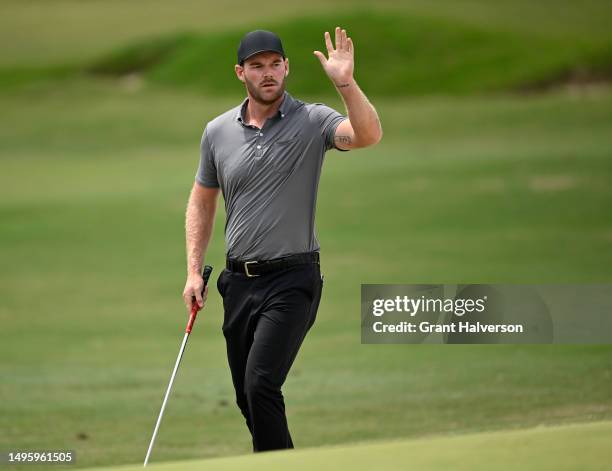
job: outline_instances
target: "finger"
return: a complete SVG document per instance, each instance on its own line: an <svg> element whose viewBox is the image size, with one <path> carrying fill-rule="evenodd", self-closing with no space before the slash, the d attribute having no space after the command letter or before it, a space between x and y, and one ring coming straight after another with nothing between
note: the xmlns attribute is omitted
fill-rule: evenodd
<svg viewBox="0 0 612 471"><path fill-rule="evenodd" d="M314 51L314 55L318 58L324 67L327 60L324 54L319 51Z"/></svg>
<svg viewBox="0 0 612 471"><path fill-rule="evenodd" d="M347 40L347 34L345 29L342 29L341 34L341 47L343 50L347 50L348 45Z"/></svg>
<svg viewBox="0 0 612 471"><path fill-rule="evenodd" d="M331 39L330 34L329 32L325 32L325 40L326 46L328 53L330 53L334 51Z"/></svg>
<svg viewBox="0 0 612 471"><path fill-rule="evenodd" d="M353 53L354 50L353 45L352 39L350 38L351 37L347 38L347 50L351 53Z"/></svg>
<svg viewBox="0 0 612 471"><path fill-rule="evenodd" d="M335 32L335 42L336 50L341 49L341 29L338 27L336 27Z"/></svg>
<svg viewBox="0 0 612 471"><path fill-rule="evenodd" d="M195 293L195 300L198 306L201 307L203 306L203 299L200 290L197 290Z"/></svg>

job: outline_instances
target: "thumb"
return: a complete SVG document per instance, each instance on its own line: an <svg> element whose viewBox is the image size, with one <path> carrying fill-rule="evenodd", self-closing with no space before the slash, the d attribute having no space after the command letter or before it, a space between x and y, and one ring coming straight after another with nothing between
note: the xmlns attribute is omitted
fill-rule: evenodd
<svg viewBox="0 0 612 471"><path fill-rule="evenodd" d="M318 58L322 65L325 66L327 60L325 56L322 52L318 51L313 51L314 55Z"/></svg>

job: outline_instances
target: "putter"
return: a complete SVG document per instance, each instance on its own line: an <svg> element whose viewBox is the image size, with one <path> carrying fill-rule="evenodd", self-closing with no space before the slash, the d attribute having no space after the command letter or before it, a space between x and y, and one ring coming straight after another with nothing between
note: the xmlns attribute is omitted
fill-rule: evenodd
<svg viewBox="0 0 612 471"><path fill-rule="evenodd" d="M183 340L180 349L165 395L157 421L148 449L143 466L146 467L151 454L163 415L173 384L180 362L186 346L187 341L196 319L197 314L200 309L194 297L192 300L192 306L190 315ZM204 283L203 293L213 269L211 266L206 265L202 275Z"/></svg>

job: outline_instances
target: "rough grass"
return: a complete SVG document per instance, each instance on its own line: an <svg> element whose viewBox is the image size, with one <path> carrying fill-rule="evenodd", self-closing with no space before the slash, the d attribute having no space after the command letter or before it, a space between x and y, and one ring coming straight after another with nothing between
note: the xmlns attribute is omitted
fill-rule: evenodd
<svg viewBox="0 0 612 471"><path fill-rule="evenodd" d="M245 31L305 14L329 11L329 1L313 0L308 2L272 0L254 6L249 0L234 0L231 6L211 0L175 0L170 4L164 0L137 0L126 2L119 0L89 0L85 2L74 0L3 0L3 13L0 17L0 62L2 66L18 66L53 65L83 62L138 40L186 31L202 34L241 29ZM529 0L436 0L379 0L374 3L370 0L335 0L334 7L342 11L364 8L423 18L436 18L492 31L502 31L550 38L599 44L612 38L610 23L612 4L606 0L543 0L536 2Z"/></svg>
<svg viewBox="0 0 612 471"><path fill-rule="evenodd" d="M520 89L549 83L567 77L578 71L585 79L607 80L612 68L612 47L606 43L594 45L587 42L543 38L539 36L493 31L484 27L469 26L445 20L362 11L301 18L280 22L268 22L262 26L281 34L291 63L290 85L297 94L329 95L335 93L312 51L324 48L322 32L341 24L352 34L356 47L356 76L363 89L373 96L395 96L443 93L460 94ZM152 82L177 87L188 87L209 93L226 94L235 89L237 79L233 70L237 42L242 34L241 29L207 35L181 34L154 38L117 49L89 65L74 66L74 74L85 72L119 77L131 74ZM16 77L31 78L9 69L0 74L0 83L12 84ZM38 72L45 76L56 69L44 68Z"/></svg>
<svg viewBox="0 0 612 471"><path fill-rule="evenodd" d="M605 70L606 61L612 62L612 47L593 49L581 44L499 32L440 20L369 12L350 13L304 18L270 24L269 28L281 36L291 61L290 84L297 94L329 94L334 92L313 53L313 49L324 49L322 31L332 31L336 24L342 24L352 33L356 47L357 78L364 89L374 95L414 95L437 93L467 93L505 90L555 77L573 68ZM153 81L176 86L190 86L213 93L226 93L234 87L235 80L234 71L236 42L241 36L240 30L205 36L177 37L120 50L92 66L91 70L117 75L136 71ZM168 54L168 44L174 47Z"/></svg>

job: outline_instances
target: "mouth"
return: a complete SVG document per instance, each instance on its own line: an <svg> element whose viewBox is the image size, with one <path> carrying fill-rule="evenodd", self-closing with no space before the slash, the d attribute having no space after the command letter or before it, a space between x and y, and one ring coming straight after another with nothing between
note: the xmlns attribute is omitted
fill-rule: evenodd
<svg viewBox="0 0 612 471"><path fill-rule="evenodd" d="M262 84L262 88L271 88L276 86L277 84L275 83L270 82Z"/></svg>

